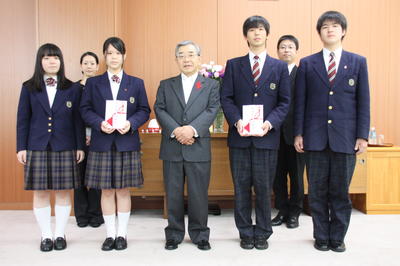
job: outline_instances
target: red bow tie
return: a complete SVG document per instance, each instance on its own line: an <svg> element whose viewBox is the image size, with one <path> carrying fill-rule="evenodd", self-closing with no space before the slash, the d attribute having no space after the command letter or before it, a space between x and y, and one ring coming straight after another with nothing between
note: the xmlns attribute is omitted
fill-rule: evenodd
<svg viewBox="0 0 400 266"><path fill-rule="evenodd" d="M120 83L120 79L117 75L113 75L111 78L113 82L115 82L119 84Z"/></svg>
<svg viewBox="0 0 400 266"><path fill-rule="evenodd" d="M56 81L54 78L50 77L51 78L47 78L46 81L46 86L51 86L51 87L55 86L57 82Z"/></svg>

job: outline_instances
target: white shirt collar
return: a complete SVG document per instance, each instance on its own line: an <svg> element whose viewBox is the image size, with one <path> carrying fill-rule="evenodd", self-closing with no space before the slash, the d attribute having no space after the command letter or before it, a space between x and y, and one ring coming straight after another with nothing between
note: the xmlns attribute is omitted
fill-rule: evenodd
<svg viewBox="0 0 400 266"><path fill-rule="evenodd" d="M267 54L266 50L265 50L256 56L260 57L259 58L259 62L261 63L262 66L265 61ZM251 51L249 51L249 58L252 63L254 59L254 57L257 55L255 54Z"/></svg>
<svg viewBox="0 0 400 266"><path fill-rule="evenodd" d="M109 80L112 81L112 76L117 75L122 82L123 72L123 71L121 68L121 71L119 72L120 73L114 74L107 70Z"/></svg>
<svg viewBox="0 0 400 266"><path fill-rule="evenodd" d="M341 47L338 48L333 51L328 50L330 49L324 48L323 49L323 56L326 69L327 71L329 66L330 56L331 52L334 52L335 56L336 68L339 69L341 56L342 54L343 48Z"/></svg>
<svg viewBox="0 0 400 266"><path fill-rule="evenodd" d="M288 68L289 74L291 73L295 65L295 63L290 63L292 64L288 64Z"/></svg>
<svg viewBox="0 0 400 266"><path fill-rule="evenodd" d="M183 73L181 73L181 77L183 81L188 80L196 80L198 76L198 72L196 72L196 73L190 76L187 76Z"/></svg>

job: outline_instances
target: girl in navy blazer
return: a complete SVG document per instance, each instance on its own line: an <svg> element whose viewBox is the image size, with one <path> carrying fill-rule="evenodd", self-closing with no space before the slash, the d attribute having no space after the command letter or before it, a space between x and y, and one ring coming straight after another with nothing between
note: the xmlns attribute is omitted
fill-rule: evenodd
<svg viewBox="0 0 400 266"><path fill-rule="evenodd" d="M83 132L83 124L79 112L80 92L78 87L65 77L63 57L61 51L56 45L47 43L41 46L37 53L35 68L32 78L23 83L18 107L17 122L17 160L24 165L25 172L24 177L26 190L33 190L33 205L34 213L41 230L42 238L40 245L40 251L62 250L66 248L66 240L64 230L71 211L70 190L80 185L80 179L77 164L84 159L83 144L84 137ZM50 221L51 217L50 194L51 190L55 190L55 207L56 225L54 235L54 242Z"/></svg>
<svg viewBox="0 0 400 266"><path fill-rule="evenodd" d="M103 51L108 71L102 75L88 79L82 96L81 111L83 119L92 129L86 172L86 186L93 188L102 189L102 197L101 201L103 216L107 230L107 236L102 245L102 250L108 251L113 249L120 250L127 248L126 236L131 207L131 201L129 187L140 187L143 183L142 169L140 158L140 144L138 128L148 120L150 111L143 80L126 74L122 69L125 58L125 46L122 40L116 37L111 37L104 42ZM127 107L127 119L123 128L115 129L105 119L106 100L119 100L126 101ZM118 232L115 226L116 208L118 212Z"/></svg>

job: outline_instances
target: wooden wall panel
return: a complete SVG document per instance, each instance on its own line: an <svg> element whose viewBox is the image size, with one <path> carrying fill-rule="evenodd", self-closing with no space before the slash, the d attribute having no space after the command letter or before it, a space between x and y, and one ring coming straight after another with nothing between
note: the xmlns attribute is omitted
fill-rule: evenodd
<svg viewBox="0 0 400 266"><path fill-rule="evenodd" d="M115 32L115 1L111 0L60 0L56 1L50 0L38 0L38 34L39 45L49 42L57 44L63 52L67 77L74 81L79 80L81 76L79 65L79 61L81 54L89 50L95 52L99 57L102 63L99 73L105 70L103 62L102 45L106 38L114 36Z"/></svg>
<svg viewBox="0 0 400 266"><path fill-rule="evenodd" d="M179 74L175 59L174 51L177 43L184 40L192 40L201 46L202 52L202 62L217 61L217 1L213 0L202 1L201 4L197 1L177 0L159 0L137 1L122 0L122 36L125 41L128 48L127 60L125 69L131 74L144 79L150 106L153 106L160 80L162 80ZM153 111L150 117L154 117Z"/></svg>
<svg viewBox="0 0 400 266"><path fill-rule="evenodd" d="M15 135L16 125L16 114L18 101L22 82L31 77L34 66L36 43L36 26L35 13L36 5L35 1L13 0L1 1L2 6L0 20L0 34L2 42L2 63L0 66L0 111L0 122L2 126L0 132L0 209L7 208L19 208L20 204L15 203L23 203L24 207L30 207L31 193L23 191L23 170L21 165L17 162L16 155L16 139ZM2 8L7 5L7 9Z"/></svg>

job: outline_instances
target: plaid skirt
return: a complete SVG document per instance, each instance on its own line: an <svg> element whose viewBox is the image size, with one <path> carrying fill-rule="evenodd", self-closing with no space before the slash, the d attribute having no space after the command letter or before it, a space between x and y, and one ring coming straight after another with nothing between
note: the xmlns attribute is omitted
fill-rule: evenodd
<svg viewBox="0 0 400 266"><path fill-rule="evenodd" d="M119 152L113 149L113 150L105 152L98 152L90 151L88 156L86 168L85 181L86 186L97 189L118 189L132 187L139 187L143 185L143 180L142 167L140 157L140 153L136 151Z"/></svg>
<svg viewBox="0 0 400 266"><path fill-rule="evenodd" d="M25 190L63 190L79 188L81 184L79 170L76 161L76 151L35 151L27 150L27 162L24 168L24 186Z"/></svg>

